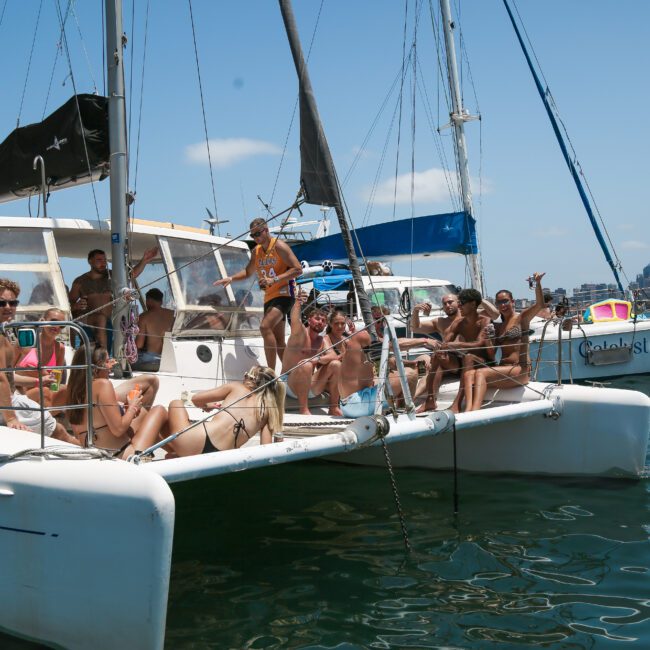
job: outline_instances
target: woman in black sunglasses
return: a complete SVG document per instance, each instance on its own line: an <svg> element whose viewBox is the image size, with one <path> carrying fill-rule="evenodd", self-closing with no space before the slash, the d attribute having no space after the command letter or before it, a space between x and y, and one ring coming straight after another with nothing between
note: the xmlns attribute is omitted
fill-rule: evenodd
<svg viewBox="0 0 650 650"><path fill-rule="evenodd" d="M535 273L532 278L536 284L536 302L520 313L516 312L513 294L508 290L501 290L496 295L496 304L501 316L501 323L496 323L493 336L494 345L501 350L501 356L497 366L472 369L473 396L472 403L466 410L479 410L488 388L513 388L527 384L530 380L531 364L529 354L529 329L531 320L545 307L544 292L540 282L546 273Z"/></svg>

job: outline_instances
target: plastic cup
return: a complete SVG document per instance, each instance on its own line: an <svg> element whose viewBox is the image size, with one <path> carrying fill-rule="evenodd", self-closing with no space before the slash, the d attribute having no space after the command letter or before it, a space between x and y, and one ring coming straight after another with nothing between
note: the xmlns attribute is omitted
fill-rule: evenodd
<svg viewBox="0 0 650 650"><path fill-rule="evenodd" d="M51 391L55 392L59 390L60 384L62 377L62 369L54 369L51 371L54 376L55 380L49 387Z"/></svg>

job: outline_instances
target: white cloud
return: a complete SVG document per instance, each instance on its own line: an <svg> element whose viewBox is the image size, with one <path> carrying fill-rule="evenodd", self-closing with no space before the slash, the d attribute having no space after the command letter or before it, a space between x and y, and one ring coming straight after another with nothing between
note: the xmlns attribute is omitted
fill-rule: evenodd
<svg viewBox="0 0 650 650"><path fill-rule="evenodd" d="M533 232L534 236L542 238L561 237L565 236L569 232L566 229L555 226L551 226L544 229L538 229Z"/></svg>
<svg viewBox="0 0 650 650"><path fill-rule="evenodd" d="M394 177L385 180L378 184L375 195L374 203L387 205L398 204L409 204L411 200L411 187L413 183L413 203L432 203L448 201L451 193L457 195L457 186L455 173L447 174L441 168L432 168L421 172L415 172L413 176L409 173L398 175L396 181ZM372 187L366 186L362 193L365 200L369 199L372 191ZM484 181L482 189L484 193L490 191L490 184ZM473 178L471 183L474 193L479 185Z"/></svg>
<svg viewBox="0 0 650 650"><path fill-rule="evenodd" d="M245 138L227 138L225 139L213 139L209 141L211 159L213 164L217 167L223 168L231 166L247 158L260 155L273 155L281 153L281 148L270 142ZM187 161L193 164L208 164L208 154L206 144L203 142L189 145L185 149L185 156Z"/></svg>
<svg viewBox="0 0 650 650"><path fill-rule="evenodd" d="M621 248L632 250L644 250L650 248L647 243L636 240L628 240L621 243Z"/></svg>

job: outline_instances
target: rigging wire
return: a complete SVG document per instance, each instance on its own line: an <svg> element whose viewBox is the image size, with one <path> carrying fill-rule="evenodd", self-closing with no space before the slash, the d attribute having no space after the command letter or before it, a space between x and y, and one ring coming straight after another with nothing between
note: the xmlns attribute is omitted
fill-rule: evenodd
<svg viewBox="0 0 650 650"><path fill-rule="evenodd" d="M74 6L75 7L76 0L70 0L69 4L78 32L81 45L88 69L88 73L92 82L93 89L95 94L98 94L98 91L86 45Z"/></svg>
<svg viewBox="0 0 650 650"><path fill-rule="evenodd" d="M140 93L140 99L138 113L138 121L136 143L135 166L133 190L137 194L137 185L139 165L139 159L141 135L141 130L143 109L144 87L146 58L148 38L148 30L150 3L150 0L147 0L144 35L142 67Z"/></svg>
<svg viewBox="0 0 650 650"><path fill-rule="evenodd" d="M40 23L40 19L43 2L43 0L40 0L36 22L28 62L19 108L16 124L17 129L20 125L20 121L22 113L27 86L30 73L32 61L38 29Z"/></svg>
<svg viewBox="0 0 650 650"><path fill-rule="evenodd" d="M63 33L61 29L56 46L56 50L50 76L41 119L42 121L45 117L46 113L56 68L63 46L62 41ZM63 25L65 25L69 17L71 5L73 0L69 0L68 3L63 21Z"/></svg>
<svg viewBox="0 0 650 650"><path fill-rule="evenodd" d="M195 25L192 6L192 0L188 0L194 48L196 66L199 88L204 129L210 174L214 213L216 219L218 220L218 214L214 174L212 164L205 106L202 82L199 61ZM217 223L217 233L220 234L219 223Z"/></svg>
<svg viewBox="0 0 650 650"><path fill-rule="evenodd" d="M2 25L4 18L8 0L5 0L3 5L2 10L0 13L0 26Z"/></svg>
<svg viewBox="0 0 650 650"><path fill-rule="evenodd" d="M78 97L75 78L72 68L71 60L63 16L61 11L60 0L56 0L56 9L60 27L62 34L63 48L65 52L68 65L69 73L73 87L78 116L81 126L81 131L84 148L84 155L87 166L90 179L91 188L97 219L101 228L101 224L95 187L95 183L93 179L91 170L85 132L81 118L81 113L78 101Z"/></svg>
<svg viewBox="0 0 650 650"><path fill-rule="evenodd" d="M560 115L557 105L553 96L539 60L527 31L515 0L512 1L520 24L539 73L544 82L545 90L545 94L553 111L553 113L561 128L565 139L571 152L572 157L572 161L584 183L592 205L611 248L611 251L615 260L615 265L630 282L623 270L622 265L600 211L577 156L577 153L574 147L565 124Z"/></svg>
<svg viewBox="0 0 650 650"><path fill-rule="evenodd" d="M403 33L402 48L402 62L400 86L399 97L399 109L398 124L397 143L394 178L395 177L393 196L393 222L396 218L396 203L398 179L399 167L399 160L401 137L402 111L402 106L404 85L404 81L406 74L406 50L407 28L408 16L409 0L405 0Z"/></svg>
<svg viewBox="0 0 650 650"><path fill-rule="evenodd" d="M295 119L295 117L299 102L299 94L295 100L289 126L286 135L283 148L270 198L268 204L272 206L275 195L281 171L285 158L289 139ZM324 0L321 1L307 52L306 61L306 65L309 61L315 39L321 16L324 3Z"/></svg>

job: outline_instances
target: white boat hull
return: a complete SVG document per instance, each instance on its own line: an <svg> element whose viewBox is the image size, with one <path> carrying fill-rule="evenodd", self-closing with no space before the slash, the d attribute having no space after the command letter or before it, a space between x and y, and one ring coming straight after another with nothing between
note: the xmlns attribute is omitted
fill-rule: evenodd
<svg viewBox="0 0 650 650"><path fill-rule="evenodd" d="M562 331L562 372L563 380L600 380L608 377L633 375L650 373L650 320L639 320L636 324L632 321L619 321L581 325L582 329L574 328L569 339L569 332ZM556 323L551 323L546 330L539 369L536 378L540 381L557 381L558 338L559 329ZM530 355L535 369L538 356L541 327L531 337ZM588 347L601 353L598 359L590 360L587 354ZM619 354L624 346L630 346L631 354Z"/></svg>
<svg viewBox="0 0 650 650"><path fill-rule="evenodd" d="M559 398L560 414L557 418L541 415L490 422L499 416L499 412L513 408L505 405L469 414L459 414L456 419L457 439L457 465L459 469L487 473L503 473L558 476L604 476L637 478L644 473L650 427L650 398L638 392L604 388L598 389L574 385L566 385L553 388L547 395L551 400ZM444 470L454 467L452 430L439 435L419 438L389 446L392 466ZM385 465L382 449L368 448L349 454L336 456L336 460L363 465ZM498 400L521 400L532 405L541 397L528 388L499 391ZM530 388L544 388L539 384L532 384Z"/></svg>
<svg viewBox="0 0 650 650"><path fill-rule="evenodd" d="M120 461L94 460L29 459L0 463L0 555L2 559L0 589L0 629L26 638L70 649L163 648L174 523L174 500L168 485L154 474ZM40 446L40 436L2 428L2 454Z"/></svg>

